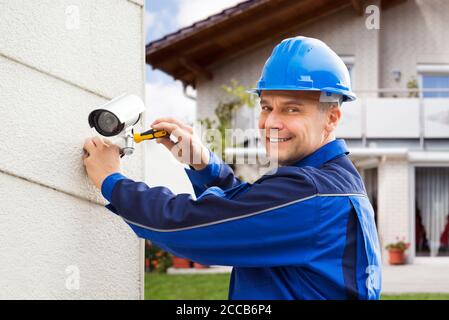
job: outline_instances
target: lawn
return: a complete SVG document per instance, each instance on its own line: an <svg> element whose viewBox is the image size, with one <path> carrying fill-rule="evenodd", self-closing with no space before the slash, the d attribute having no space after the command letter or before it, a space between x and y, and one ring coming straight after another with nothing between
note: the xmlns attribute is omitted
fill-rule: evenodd
<svg viewBox="0 0 449 320"><path fill-rule="evenodd" d="M187 275L173 275L152 273L145 276L145 299L158 300L218 300L222 299L227 300L230 274ZM382 295L382 300L449 300L449 294L437 293L421 293L417 294Z"/></svg>
<svg viewBox="0 0 449 320"><path fill-rule="evenodd" d="M147 273L145 279L145 299L158 300L182 300L187 299L198 300L228 300L228 293L230 274L189 275L175 275L151 273Z"/></svg>

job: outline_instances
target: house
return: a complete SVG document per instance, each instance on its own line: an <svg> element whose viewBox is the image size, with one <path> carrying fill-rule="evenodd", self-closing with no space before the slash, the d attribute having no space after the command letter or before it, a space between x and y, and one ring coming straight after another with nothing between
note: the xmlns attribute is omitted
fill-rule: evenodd
<svg viewBox="0 0 449 320"><path fill-rule="evenodd" d="M88 126L88 115L95 107L125 92L144 97L143 16L143 0L118 0L114 1L1 1L0 6L0 114L1 121L0 194L0 299L143 299L144 276L143 263L143 243L122 219L104 208L105 201L98 190L88 181L82 159L84 139L98 134ZM143 179L143 153L137 150L134 156L123 158L123 170L136 179Z"/></svg>
<svg viewBox="0 0 449 320"><path fill-rule="evenodd" d="M264 63L277 43L287 37L302 35L321 39L340 55L350 71L354 91L358 96L357 101L343 104L343 118L336 136L346 140L351 152L351 158L364 179L368 194L375 209L377 226L382 247L403 237L412 244L408 253L408 260L412 263L415 256L443 256L448 254L449 172L449 43L447 34L449 5L448 1L393 0L389 1L333 0L249 0L148 44L146 48L146 63L197 89L197 118L214 117L214 109L221 96L221 86L234 79L251 88L257 81ZM238 168L237 172L250 175L247 168ZM245 153L257 152L247 147ZM228 152L242 151L236 148Z"/></svg>

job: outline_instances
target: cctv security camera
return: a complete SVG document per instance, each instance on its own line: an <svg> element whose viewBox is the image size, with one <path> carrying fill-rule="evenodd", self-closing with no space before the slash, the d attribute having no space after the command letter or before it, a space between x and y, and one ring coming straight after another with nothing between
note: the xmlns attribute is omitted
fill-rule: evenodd
<svg viewBox="0 0 449 320"><path fill-rule="evenodd" d="M124 94L104 104L90 113L88 117L88 121L91 128L94 127L99 134L108 137L121 135L124 139L124 146L120 148L121 157L132 154L134 150L134 144L147 140L165 137L170 135L164 130L150 130L140 133L134 133L133 127L138 123L142 113L145 111L145 106L142 100L137 96Z"/></svg>
<svg viewBox="0 0 449 320"><path fill-rule="evenodd" d="M94 127L99 134L108 137L115 136L123 134L124 144L120 149L121 157L125 155L131 155L134 151L134 143L133 128L135 124L137 124L142 114L145 110L145 106L142 100L137 96L124 94L102 105L98 108L94 110L89 114L88 121L91 128Z"/></svg>
<svg viewBox="0 0 449 320"><path fill-rule="evenodd" d="M88 120L90 127L94 127L98 133L104 136L109 137L118 135L123 132L127 131L127 129L132 128L139 120L143 111L145 111L145 106L142 100L137 95L125 95L120 96L101 106L89 114Z"/></svg>

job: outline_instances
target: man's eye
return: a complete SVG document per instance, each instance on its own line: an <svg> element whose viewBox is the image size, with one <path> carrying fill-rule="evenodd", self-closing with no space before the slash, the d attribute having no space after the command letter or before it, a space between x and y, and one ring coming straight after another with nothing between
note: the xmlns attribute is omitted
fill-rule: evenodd
<svg viewBox="0 0 449 320"><path fill-rule="evenodd" d="M294 113L299 111L298 108L296 108L292 107L294 108L289 108L287 109L288 113Z"/></svg>
<svg viewBox="0 0 449 320"><path fill-rule="evenodd" d="M262 106L261 109L263 111L270 111L270 108L266 106Z"/></svg>

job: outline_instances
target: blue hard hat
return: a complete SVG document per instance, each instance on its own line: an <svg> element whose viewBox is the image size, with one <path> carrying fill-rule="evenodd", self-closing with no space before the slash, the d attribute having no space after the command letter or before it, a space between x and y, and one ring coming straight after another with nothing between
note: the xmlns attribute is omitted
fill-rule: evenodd
<svg viewBox="0 0 449 320"><path fill-rule="evenodd" d="M328 95L341 95L343 101L352 101L356 99L356 95L352 92L351 88L349 72L345 64L339 56L323 42L317 39L300 36L286 39L276 46L265 64L256 88L250 91L256 93L260 96L261 90L287 90L310 91L319 91Z"/></svg>

